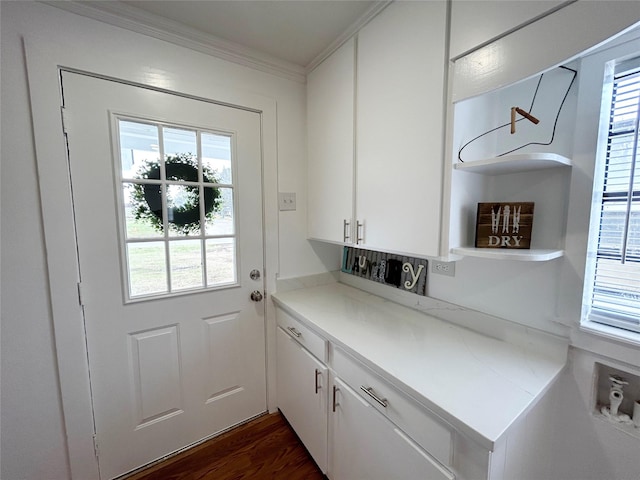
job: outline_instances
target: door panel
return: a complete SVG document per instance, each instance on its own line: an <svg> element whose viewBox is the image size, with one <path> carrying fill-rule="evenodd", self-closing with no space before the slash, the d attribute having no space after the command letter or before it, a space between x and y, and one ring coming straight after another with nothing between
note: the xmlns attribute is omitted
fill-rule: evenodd
<svg viewBox="0 0 640 480"><path fill-rule="evenodd" d="M249 279L251 269L263 270L260 114L83 75L63 72L63 85L71 176L94 411L101 478L113 478L265 411L266 407L264 302L252 302L249 297L252 290L264 290L262 280ZM132 183L131 172L122 174L126 154L120 147L123 118L172 131L165 141L160 133L155 157L153 146L144 153L159 165L168 165L167 155L175 154L185 135L196 138L194 147L180 147L192 156L195 166L183 167L199 178L173 178L170 170L161 168L158 177L139 178L134 182L156 186L155 198L172 200L175 213L188 210L190 204L201 228L178 232L169 225L141 232L124 209L127 199L123 193L123 184ZM228 159L221 158L215 185L203 185L209 180L202 165L222 155L211 152L215 138L228 139L232 153ZM206 218L207 197L202 193L206 188L226 189L233 206L226 214L222 207ZM138 256L134 267L142 292L138 299L129 291L127 266L132 264L130 250L135 247L150 254ZM227 245L235 244L237 259L229 255L222 266L214 248L228 252ZM169 204L157 216L161 223L170 221ZM175 280L167 280L166 295L158 295L163 274ZM150 293L144 291L146 279L155 281ZM190 192L177 184L193 187ZM199 282L203 289L191 288Z"/></svg>
<svg viewBox="0 0 640 480"><path fill-rule="evenodd" d="M131 370L130 374L133 381L134 402L136 409L137 416L135 428L139 428L151 422L167 416L182 412L180 356L177 325L129 335L131 356Z"/></svg>

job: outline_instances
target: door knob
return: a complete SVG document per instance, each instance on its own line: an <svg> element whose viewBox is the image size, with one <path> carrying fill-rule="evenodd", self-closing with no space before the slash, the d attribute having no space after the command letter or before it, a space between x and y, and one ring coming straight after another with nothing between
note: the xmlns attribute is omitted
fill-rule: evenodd
<svg viewBox="0 0 640 480"><path fill-rule="evenodd" d="M256 290L250 294L250 299L255 302L259 302L263 300L263 295L260 291Z"/></svg>
<svg viewBox="0 0 640 480"><path fill-rule="evenodd" d="M261 276L260 271L256 269L255 269L250 272L250 278L253 280L259 280Z"/></svg>

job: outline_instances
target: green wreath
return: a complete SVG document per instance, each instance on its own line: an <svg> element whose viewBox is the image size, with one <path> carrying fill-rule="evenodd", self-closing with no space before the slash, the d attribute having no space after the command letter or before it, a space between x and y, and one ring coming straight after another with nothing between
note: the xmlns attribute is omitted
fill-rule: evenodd
<svg viewBox="0 0 640 480"><path fill-rule="evenodd" d="M135 183L133 187L132 202L136 220L147 220L157 230L162 232L164 228L162 193L161 184L149 184ZM168 224L170 228L181 234L187 235L200 233L200 203L199 186L183 185L186 193L183 203L180 207L172 208ZM165 167L166 179L170 181L179 181L198 182L198 159L190 153L182 153L165 157ZM217 188L204 187L204 207L205 219L212 219L214 215L221 207L221 191ZM145 179L160 180L160 166L158 162L147 162L137 171L136 178ZM203 182L208 183L218 183L212 170L203 165Z"/></svg>

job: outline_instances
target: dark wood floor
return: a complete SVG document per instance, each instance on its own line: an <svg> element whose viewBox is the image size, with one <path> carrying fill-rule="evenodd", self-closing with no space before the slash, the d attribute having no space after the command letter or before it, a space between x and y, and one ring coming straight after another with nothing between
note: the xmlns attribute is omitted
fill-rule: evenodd
<svg viewBox="0 0 640 480"><path fill-rule="evenodd" d="M321 480L325 478L284 418L278 413L263 416L161 463L128 477L127 480L204 480L273 479L300 480Z"/></svg>

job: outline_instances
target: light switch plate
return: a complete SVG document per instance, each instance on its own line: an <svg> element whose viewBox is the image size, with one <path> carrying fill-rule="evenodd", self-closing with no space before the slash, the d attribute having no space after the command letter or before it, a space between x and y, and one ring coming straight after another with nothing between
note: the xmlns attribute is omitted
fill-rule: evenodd
<svg viewBox="0 0 640 480"><path fill-rule="evenodd" d="M296 192L279 192L279 211L296 211Z"/></svg>

